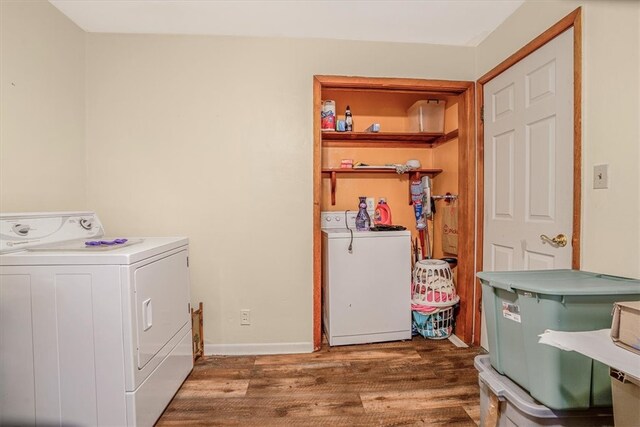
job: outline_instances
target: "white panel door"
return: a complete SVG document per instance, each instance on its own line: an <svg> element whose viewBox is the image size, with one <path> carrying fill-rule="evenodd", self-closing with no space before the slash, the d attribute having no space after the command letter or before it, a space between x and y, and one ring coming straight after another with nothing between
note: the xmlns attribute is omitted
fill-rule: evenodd
<svg viewBox="0 0 640 427"><path fill-rule="evenodd" d="M571 238L573 218L573 30L571 28L484 85L484 218L483 271L571 268ZM567 243L564 247L542 240L541 234L552 238L560 234L566 235ZM482 329L483 347L487 347Z"/></svg>

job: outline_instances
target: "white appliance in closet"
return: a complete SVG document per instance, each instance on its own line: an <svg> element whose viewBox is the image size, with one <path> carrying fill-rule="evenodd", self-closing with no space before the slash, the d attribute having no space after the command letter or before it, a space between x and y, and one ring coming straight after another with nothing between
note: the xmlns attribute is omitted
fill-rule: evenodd
<svg viewBox="0 0 640 427"><path fill-rule="evenodd" d="M186 238L167 237L134 239L118 243L103 237L103 228L97 216L91 212L0 214L0 412L0 426L9 424L128 426L151 426L161 414L192 368L188 243ZM103 242L91 246L86 241Z"/></svg>
<svg viewBox="0 0 640 427"><path fill-rule="evenodd" d="M323 264L323 325L330 346L411 339L411 235L409 231L355 231L355 211L329 211L321 213Z"/></svg>

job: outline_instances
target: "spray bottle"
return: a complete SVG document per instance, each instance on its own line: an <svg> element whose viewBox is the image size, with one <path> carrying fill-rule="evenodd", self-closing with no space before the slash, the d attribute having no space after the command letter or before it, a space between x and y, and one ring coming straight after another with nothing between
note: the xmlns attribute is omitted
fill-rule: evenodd
<svg viewBox="0 0 640 427"><path fill-rule="evenodd" d="M418 230L422 230L426 228L426 222L423 213L424 213L423 204L424 191L422 182L420 180L416 180L411 182L411 195L412 203L414 208L414 212L416 220L416 227Z"/></svg>
<svg viewBox="0 0 640 427"><path fill-rule="evenodd" d="M431 193L431 187L430 178L427 176L421 178L421 182L423 190L423 213L427 218L431 218L432 214Z"/></svg>
<svg viewBox="0 0 640 427"><path fill-rule="evenodd" d="M431 195L431 183L429 177L426 176L422 178L421 182L423 190L423 213L425 220L425 224L427 219L432 219L434 210ZM425 256L429 259L432 257L432 247L431 238L429 234L429 229L427 225L422 233L422 230L420 237L424 240L420 243L426 248L423 254Z"/></svg>

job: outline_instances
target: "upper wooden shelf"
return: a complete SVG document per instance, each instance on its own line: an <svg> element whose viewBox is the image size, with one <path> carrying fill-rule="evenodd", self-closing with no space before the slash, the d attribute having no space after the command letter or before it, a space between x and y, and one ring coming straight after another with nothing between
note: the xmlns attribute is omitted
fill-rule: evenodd
<svg viewBox="0 0 640 427"><path fill-rule="evenodd" d="M431 148L443 144L448 141L458 137L458 129L446 134L440 133L417 133L395 132L342 132L326 131L322 132L322 142L324 147L358 147L373 148L377 147L392 148Z"/></svg>
<svg viewBox="0 0 640 427"><path fill-rule="evenodd" d="M338 174L346 174L350 175L361 174L377 174L381 173L388 174L392 173L401 176L408 174L409 176L409 204L411 204L411 188L410 190L411 181L418 180L423 176L435 177L443 171L442 169L416 169L410 170L401 174L397 174L396 169L382 168L322 168L321 173L329 175L331 183L331 205L336 205L336 199L335 195L337 186L337 178Z"/></svg>
<svg viewBox="0 0 640 427"><path fill-rule="evenodd" d="M373 167L361 168L353 167L355 168L322 168L322 173L344 173L348 174L361 173L389 173L395 174L401 176L407 174L413 176L417 174L427 175L433 177L439 174L444 170L440 169L412 169L400 174L396 173L396 169L386 168L377 168Z"/></svg>

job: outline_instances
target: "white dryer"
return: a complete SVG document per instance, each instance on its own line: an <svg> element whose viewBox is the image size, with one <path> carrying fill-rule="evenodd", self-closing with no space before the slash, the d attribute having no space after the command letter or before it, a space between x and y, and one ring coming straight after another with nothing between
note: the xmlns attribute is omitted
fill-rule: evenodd
<svg viewBox="0 0 640 427"><path fill-rule="evenodd" d="M0 424L35 424L121 426L151 426L159 417L193 367L191 337L188 238L174 237L114 239L103 237L103 228L97 216L91 212L1 214L0 222Z"/></svg>
<svg viewBox="0 0 640 427"><path fill-rule="evenodd" d="M323 280L323 325L330 346L411 339L411 235L409 231L355 231L355 211L329 211L321 213Z"/></svg>

